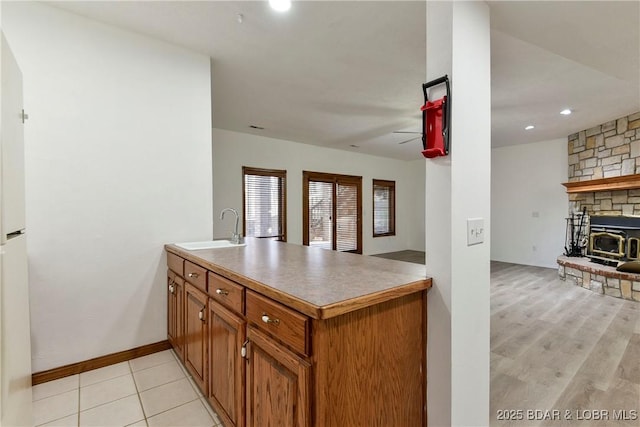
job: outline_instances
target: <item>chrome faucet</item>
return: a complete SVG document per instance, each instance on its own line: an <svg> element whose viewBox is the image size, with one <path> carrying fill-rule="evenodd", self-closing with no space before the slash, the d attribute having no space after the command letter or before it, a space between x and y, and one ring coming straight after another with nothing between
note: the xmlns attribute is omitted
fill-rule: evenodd
<svg viewBox="0 0 640 427"><path fill-rule="evenodd" d="M242 242L242 238L238 232L239 216L239 215L236 209L230 208L226 208L221 211L220 218L220 220L223 220L225 212L230 211L235 215L235 225L234 232L232 233L230 241L234 244L241 244Z"/></svg>

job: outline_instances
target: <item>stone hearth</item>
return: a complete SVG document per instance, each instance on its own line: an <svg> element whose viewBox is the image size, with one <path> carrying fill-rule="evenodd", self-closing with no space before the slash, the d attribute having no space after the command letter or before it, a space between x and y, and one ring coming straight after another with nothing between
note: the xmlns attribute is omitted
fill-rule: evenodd
<svg viewBox="0 0 640 427"><path fill-rule="evenodd" d="M559 267L559 276L561 280L565 280L579 286L597 293L609 295L615 297L629 300L640 301L640 274L629 273L617 271L614 267L606 266L591 262L587 257L572 257L560 256L557 260Z"/></svg>

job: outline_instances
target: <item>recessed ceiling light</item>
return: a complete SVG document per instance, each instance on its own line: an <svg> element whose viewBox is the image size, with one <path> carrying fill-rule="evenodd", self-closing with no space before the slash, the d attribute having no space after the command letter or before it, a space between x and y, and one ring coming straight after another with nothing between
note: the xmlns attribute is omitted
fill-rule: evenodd
<svg viewBox="0 0 640 427"><path fill-rule="evenodd" d="M285 12L289 10L291 6L291 0L269 0L269 5L270 3L271 8L279 12Z"/></svg>
<svg viewBox="0 0 640 427"><path fill-rule="evenodd" d="M533 125L529 125L525 127L525 130L529 130L534 129L534 126Z"/></svg>
<svg viewBox="0 0 640 427"><path fill-rule="evenodd" d="M572 112L572 110L570 109L565 109L560 112L561 115L570 115Z"/></svg>
<svg viewBox="0 0 640 427"><path fill-rule="evenodd" d="M253 125L249 125L249 129L250 128L258 130L264 130L264 127Z"/></svg>

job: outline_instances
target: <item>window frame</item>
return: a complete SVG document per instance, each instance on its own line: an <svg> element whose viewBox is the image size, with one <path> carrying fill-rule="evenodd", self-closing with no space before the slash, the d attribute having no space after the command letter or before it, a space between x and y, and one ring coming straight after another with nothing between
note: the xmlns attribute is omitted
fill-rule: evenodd
<svg viewBox="0 0 640 427"><path fill-rule="evenodd" d="M396 235L396 181L387 180L373 179L372 192L372 235L374 238L379 237L387 237ZM390 190L389 205L389 231L384 233L376 233L375 226L375 213L376 209L375 192L376 187L386 187Z"/></svg>
<svg viewBox="0 0 640 427"><path fill-rule="evenodd" d="M287 203L286 170L272 169L259 168L244 166L242 168L242 184L243 214L242 235L246 238L246 224L247 220L246 216L247 212L246 187L246 176L249 175L276 177L281 179L282 187L282 215L281 220L282 234L282 238L275 241L287 242ZM259 238L268 238L266 237L256 237Z"/></svg>

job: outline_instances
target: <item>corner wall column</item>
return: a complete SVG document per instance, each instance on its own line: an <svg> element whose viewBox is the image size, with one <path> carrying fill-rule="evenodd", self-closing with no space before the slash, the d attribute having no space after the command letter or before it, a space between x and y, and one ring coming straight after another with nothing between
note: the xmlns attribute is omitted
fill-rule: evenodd
<svg viewBox="0 0 640 427"><path fill-rule="evenodd" d="M448 157L426 160L426 271L434 280L428 299L428 417L430 426L489 426L489 361L490 347L489 292L490 232L491 104L489 7L485 2L462 1L458 2L427 2L427 82L448 73L451 80L452 111L451 151ZM484 218L484 243L467 247L467 218ZM433 98L440 98L445 92L437 87L431 93Z"/></svg>

